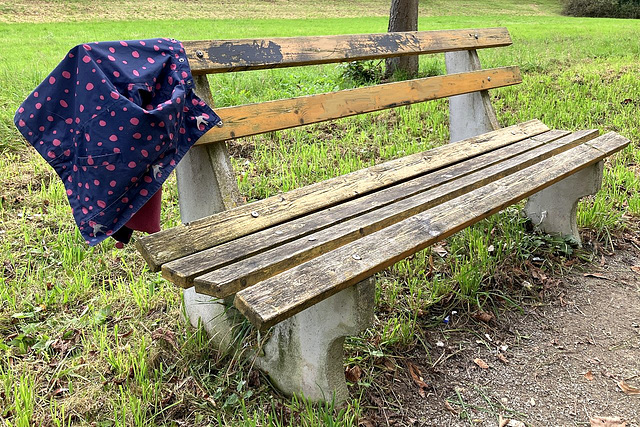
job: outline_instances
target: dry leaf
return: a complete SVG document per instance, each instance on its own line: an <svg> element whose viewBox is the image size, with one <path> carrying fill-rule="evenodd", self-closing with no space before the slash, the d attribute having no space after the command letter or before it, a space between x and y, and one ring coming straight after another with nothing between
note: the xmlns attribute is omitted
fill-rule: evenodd
<svg viewBox="0 0 640 427"><path fill-rule="evenodd" d="M479 358L477 358L473 360L474 363L482 369L488 369L489 367L489 366L486 362Z"/></svg>
<svg viewBox="0 0 640 427"><path fill-rule="evenodd" d="M432 247L432 251L436 253L441 257L444 258L448 255L448 251L441 245L435 245L433 246Z"/></svg>
<svg viewBox="0 0 640 427"><path fill-rule="evenodd" d="M357 384L362 374L362 371L360 367L356 365L355 365L351 367L347 367L345 370L345 376L347 380L348 381L352 383Z"/></svg>
<svg viewBox="0 0 640 427"><path fill-rule="evenodd" d="M454 415L458 416L459 415L457 411L451 406L449 402L445 400L444 403L445 409Z"/></svg>
<svg viewBox="0 0 640 427"><path fill-rule="evenodd" d="M420 369L416 365L410 362L406 362L411 376L413 380L419 388L419 392L420 396L425 397L424 388L425 390L428 386L424 381Z"/></svg>
<svg viewBox="0 0 640 427"><path fill-rule="evenodd" d="M584 376L588 381L592 381L594 380L594 376L591 370L590 370L586 372Z"/></svg>
<svg viewBox="0 0 640 427"><path fill-rule="evenodd" d="M636 273L640 274L640 266L631 266L630 269Z"/></svg>
<svg viewBox="0 0 640 427"><path fill-rule="evenodd" d="M508 358L507 360L506 356L501 353L498 353L497 356L498 359L502 362L506 364L509 363Z"/></svg>
<svg viewBox="0 0 640 427"><path fill-rule="evenodd" d="M630 395L640 395L640 389L630 386L623 381L617 382L619 387L625 394Z"/></svg>
<svg viewBox="0 0 640 427"><path fill-rule="evenodd" d="M600 279L608 280L612 280L602 274L598 273L584 273L583 276L586 277L592 277Z"/></svg>
<svg viewBox="0 0 640 427"><path fill-rule="evenodd" d="M482 311L478 311L473 314L472 315L474 319L481 321L485 323L489 323L494 318L493 314Z"/></svg>
<svg viewBox="0 0 640 427"><path fill-rule="evenodd" d="M618 417L594 417L590 419L590 427L626 427L626 422Z"/></svg>

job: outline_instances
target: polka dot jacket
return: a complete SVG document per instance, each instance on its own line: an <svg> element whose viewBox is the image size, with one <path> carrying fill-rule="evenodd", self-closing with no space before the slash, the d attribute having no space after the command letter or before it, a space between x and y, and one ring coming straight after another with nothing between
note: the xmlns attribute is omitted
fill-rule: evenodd
<svg viewBox="0 0 640 427"><path fill-rule="evenodd" d="M16 126L26 139L55 170L63 181L74 218L88 245L96 245L119 229L156 193L180 160L199 137L220 122L220 118L193 92L194 83L182 43L172 39L150 39L133 41L97 42L75 46L55 69L31 94L18 109L14 119Z"/></svg>

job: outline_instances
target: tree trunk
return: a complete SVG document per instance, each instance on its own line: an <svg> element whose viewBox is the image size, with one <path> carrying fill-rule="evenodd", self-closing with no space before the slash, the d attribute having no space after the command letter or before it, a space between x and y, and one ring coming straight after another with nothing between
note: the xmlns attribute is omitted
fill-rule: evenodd
<svg viewBox="0 0 640 427"><path fill-rule="evenodd" d="M418 0L392 0L391 5L389 25L388 32L405 31L417 31L418 27ZM386 69L385 76L388 78L398 71L407 77L416 77L418 70L418 55L406 56L390 58L386 59Z"/></svg>

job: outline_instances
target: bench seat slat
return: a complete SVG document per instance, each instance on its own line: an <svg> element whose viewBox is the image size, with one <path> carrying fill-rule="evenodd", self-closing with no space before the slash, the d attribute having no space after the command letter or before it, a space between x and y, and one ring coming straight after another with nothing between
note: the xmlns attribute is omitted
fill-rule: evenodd
<svg viewBox="0 0 640 427"><path fill-rule="evenodd" d="M276 225L297 217L328 207L355 197L453 164L542 133L549 130L544 124L537 120L531 121L512 126L454 143L445 145L422 153L418 153L290 191L284 195L277 195L194 221L187 225L182 225L140 238L136 242L136 246L153 271L158 271L163 264L257 231Z"/></svg>
<svg viewBox="0 0 640 427"><path fill-rule="evenodd" d="M414 54L423 54L507 46L513 43L506 28L487 28L485 29L473 29L345 35L273 38L269 39L252 39L189 41L183 43L193 74L215 73L308 65L371 59Z"/></svg>
<svg viewBox="0 0 640 427"><path fill-rule="evenodd" d="M197 141L196 145L206 144L316 123L375 111L463 94L518 84L522 81L519 69L515 67L504 67L397 82L300 97L215 109L225 125L210 130Z"/></svg>
<svg viewBox="0 0 640 427"><path fill-rule="evenodd" d="M221 298L226 297L306 261L389 226L468 192L539 162L598 136L598 130L581 131L555 141L548 143L484 169L470 173L461 172L458 178L446 184L438 185L437 172L430 182L424 183L432 189L403 199L368 213L361 215L273 249L229 265L196 278L195 283L197 292ZM528 141L533 146L534 141Z"/></svg>
<svg viewBox="0 0 640 427"><path fill-rule="evenodd" d="M336 224L433 188L500 162L569 134L569 132L552 130L465 161L384 189L359 197L337 205L237 239L167 263L162 266L163 277L182 287L187 288L194 285L194 278L283 244L298 239ZM225 281L218 275L225 275L219 270L211 276L210 289L203 284L209 279L200 276L200 287L198 292L218 297L237 291L236 287L220 293L217 288ZM233 265L239 268L237 263Z"/></svg>
<svg viewBox="0 0 640 427"><path fill-rule="evenodd" d="M520 200L624 148L630 141L612 132L576 147L452 200L318 257L244 290L235 295L235 304L241 313L260 329L265 329L338 292L392 265L396 262L443 239L468 226L479 221Z"/></svg>

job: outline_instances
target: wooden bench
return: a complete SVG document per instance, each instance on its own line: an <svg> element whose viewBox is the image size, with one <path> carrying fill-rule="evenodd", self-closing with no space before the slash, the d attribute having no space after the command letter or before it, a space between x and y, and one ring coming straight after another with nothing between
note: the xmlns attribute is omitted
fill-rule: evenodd
<svg viewBox="0 0 640 427"><path fill-rule="evenodd" d="M313 400L347 397L342 364L343 336L357 333L369 324L373 315L373 283L368 278L404 258L533 194L525 210L540 228L578 238L575 222L575 206L579 197L596 192L600 185L603 158L625 147L629 141L613 132L597 138L597 130L570 132L550 130L537 119L500 130L487 90L522 82L517 66L482 70L475 50L512 44L505 28L483 29L247 40L192 41L184 43L200 96L213 106L207 74L445 52L448 74L329 93L216 109L224 124L205 133L177 168L182 225L138 239L137 246L152 270L185 289L185 308L194 325L200 318L222 348L231 345L233 326L239 322L236 311L228 308L232 303L259 330L275 327L258 363L286 393L303 393ZM234 175L224 141L441 98L450 97L451 140L455 142L241 206ZM211 304L205 295L221 299L219 304Z"/></svg>

